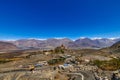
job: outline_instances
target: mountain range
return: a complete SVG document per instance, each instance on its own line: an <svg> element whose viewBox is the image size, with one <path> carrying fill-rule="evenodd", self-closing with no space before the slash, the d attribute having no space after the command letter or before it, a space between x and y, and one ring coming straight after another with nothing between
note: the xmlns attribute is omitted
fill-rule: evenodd
<svg viewBox="0 0 120 80"><path fill-rule="evenodd" d="M0 41L0 50L4 51L5 50L14 50L18 49L17 46L11 43L7 42Z"/></svg>
<svg viewBox="0 0 120 80"><path fill-rule="evenodd" d="M76 49L83 48L101 48L108 47L119 41L120 41L120 38L113 39L105 38L98 39L96 38L97 39L86 38L82 38L74 40L72 40L68 38L57 39L55 38L51 38L49 39L44 40L36 39L23 39L12 41L5 41L3 42L8 42L13 44L20 48L25 49L34 48L47 49L45 48L50 49L51 49L61 45L63 44L64 45L68 48Z"/></svg>

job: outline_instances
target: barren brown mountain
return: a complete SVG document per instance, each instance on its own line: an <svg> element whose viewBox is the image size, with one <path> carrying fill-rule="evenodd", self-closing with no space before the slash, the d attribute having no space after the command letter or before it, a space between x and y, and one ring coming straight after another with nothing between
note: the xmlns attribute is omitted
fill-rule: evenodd
<svg viewBox="0 0 120 80"><path fill-rule="evenodd" d="M14 50L18 48L14 45L14 44L6 42L4 42L0 41L0 50Z"/></svg>

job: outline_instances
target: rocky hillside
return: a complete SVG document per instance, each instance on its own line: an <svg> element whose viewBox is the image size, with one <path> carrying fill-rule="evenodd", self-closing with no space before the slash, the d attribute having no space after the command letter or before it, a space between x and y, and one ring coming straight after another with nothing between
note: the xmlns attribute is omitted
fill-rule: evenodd
<svg viewBox="0 0 120 80"><path fill-rule="evenodd" d="M18 48L14 45L14 44L6 42L4 42L0 41L0 50L14 50Z"/></svg>
<svg viewBox="0 0 120 80"><path fill-rule="evenodd" d="M120 53L120 41L117 42L110 47L111 52L118 53Z"/></svg>

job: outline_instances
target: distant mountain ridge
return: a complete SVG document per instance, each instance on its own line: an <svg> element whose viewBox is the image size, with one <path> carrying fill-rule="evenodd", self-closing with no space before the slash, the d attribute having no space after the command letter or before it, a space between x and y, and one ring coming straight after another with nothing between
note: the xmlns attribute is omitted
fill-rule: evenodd
<svg viewBox="0 0 120 80"><path fill-rule="evenodd" d="M3 50L14 50L18 49L17 46L11 43L7 42L0 41L0 51Z"/></svg>
<svg viewBox="0 0 120 80"><path fill-rule="evenodd" d="M12 41L6 41L12 43L18 47L25 49L26 48L50 48L50 49L54 48L63 44L64 45L69 48L75 49L82 48L101 48L108 47L119 41L120 41L120 38L113 39L103 38L98 39L100 38L96 39L98 38L94 39L86 38L82 38L74 40L72 40L68 38L57 39L55 38L52 38L44 40L36 39L23 39Z"/></svg>

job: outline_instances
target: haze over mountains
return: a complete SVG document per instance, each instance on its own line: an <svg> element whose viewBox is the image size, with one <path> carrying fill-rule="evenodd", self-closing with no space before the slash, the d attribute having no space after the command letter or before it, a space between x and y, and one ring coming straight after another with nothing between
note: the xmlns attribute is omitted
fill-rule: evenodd
<svg viewBox="0 0 120 80"><path fill-rule="evenodd" d="M97 39L98 38L94 39L86 38L81 38L76 40L72 40L68 38L57 39L55 38L52 38L44 40L36 39L23 39L12 41L5 41L3 42L8 42L13 44L20 48L24 49L33 48L39 48L43 49L46 48L50 48L48 49L54 48L63 44L64 45L69 48L75 48L73 49L84 48L101 48L108 47L119 41L120 41L120 38L112 39L107 38L103 38Z"/></svg>

